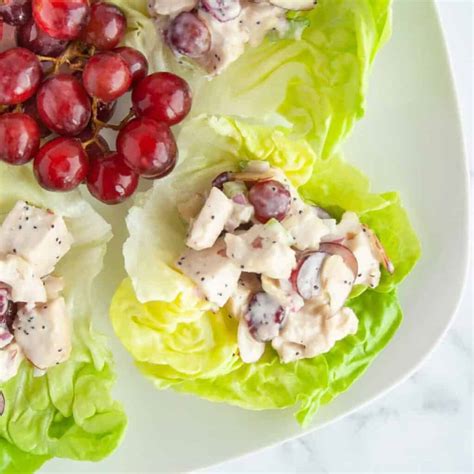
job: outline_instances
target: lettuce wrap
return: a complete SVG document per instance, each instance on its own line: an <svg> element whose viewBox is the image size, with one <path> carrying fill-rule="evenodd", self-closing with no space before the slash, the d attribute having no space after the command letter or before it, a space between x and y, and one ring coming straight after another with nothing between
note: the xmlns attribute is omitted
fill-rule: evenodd
<svg viewBox="0 0 474 474"><path fill-rule="evenodd" d="M295 139L306 138L320 157L328 158L336 152L341 141L351 130L356 120L364 115L369 70L377 52L390 36L391 26L391 0L319 0L312 11L288 14L294 26L287 38L268 38L261 46L247 49L245 54L218 77L208 81L200 71L180 65L156 30L147 10L147 0L115 0L116 4L127 13L129 32L126 38L126 44L143 52L148 59L152 70L170 70L186 78L192 87L195 99L192 113L196 116L204 113L243 117L273 124L282 124Z"/></svg>
<svg viewBox="0 0 474 474"><path fill-rule="evenodd" d="M73 322L73 349L70 357L66 362L48 370L45 376L35 378L32 365L24 360L15 377L4 383L0 383L0 389L5 401L5 408L0 420L0 473L18 472L25 473L36 471L46 460L56 457L95 461L102 459L113 451L121 440L126 424L126 417L120 404L112 399L111 390L115 379L112 358L104 337L93 330L91 322L91 285L101 269L107 243L111 237L111 227L83 199L79 192L64 194L47 192L38 187L30 167L14 167L0 163L0 223L19 200L27 199L32 205L51 210L64 218L69 231L74 239L74 245L57 266L53 274L63 277L65 285L64 294L68 312ZM88 263L84 272L84 262Z"/></svg>
<svg viewBox="0 0 474 474"><path fill-rule="evenodd" d="M139 369L160 388L172 387L176 390L193 393L210 400L229 403L250 409L283 408L298 405L297 420L306 425L322 403L326 403L350 386L388 342L400 324L402 315L397 296L396 287L412 269L420 254L419 243L396 193L372 194L367 178L337 155L323 161L305 140L294 140L283 126L266 126L225 117L203 116L188 122L181 131L178 141L181 153L180 164L171 176L159 182L148 192L139 196L127 219L130 236L124 247L125 262L129 278L124 281L113 298L110 314L115 331L134 358ZM213 313L209 304L197 297L192 282L175 269L175 263L185 246L186 226L179 216L177 204L208 188L213 178L223 171L236 170L242 160L266 160L283 170L305 200L328 209L337 218L345 211L353 211L376 232L397 270L391 275L384 271L382 283L377 289L358 288L348 303L360 319L358 333L341 341L327 354L286 364L281 363L276 353L268 347L262 359L255 364L244 364L237 354L237 323L223 308Z"/></svg>

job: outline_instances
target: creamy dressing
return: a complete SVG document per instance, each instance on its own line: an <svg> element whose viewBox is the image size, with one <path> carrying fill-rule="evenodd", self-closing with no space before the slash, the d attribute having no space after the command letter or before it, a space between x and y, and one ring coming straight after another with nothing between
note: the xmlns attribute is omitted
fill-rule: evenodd
<svg viewBox="0 0 474 474"><path fill-rule="evenodd" d="M352 309L346 307L328 318L327 307L322 307L309 301L301 311L290 316L287 321L279 336L272 340L272 346L278 353L283 363L288 363L303 358L311 358L329 351L337 341L357 332L358 326L358 320Z"/></svg>
<svg viewBox="0 0 474 474"><path fill-rule="evenodd" d="M59 260L70 250L73 240L63 219L49 211L38 208L20 200L5 219L0 227L0 380L5 381L15 376L22 360L26 358L41 374L49 368L67 360L71 351L71 324L64 300L61 296L64 286L63 280L51 274Z"/></svg>
<svg viewBox="0 0 474 474"><path fill-rule="evenodd" d="M156 25L162 37L166 38L168 29L178 15L184 12L193 12L206 26L209 32L211 40L210 49L197 56L192 55L192 61L207 72L210 76L219 74L244 53L246 46L255 47L261 44L269 32L275 32L281 37L288 31L289 25L287 18L288 3L263 0L257 2L250 0L240 0L240 9L237 5L237 14L225 19L203 6L201 2L193 0L149 0L149 11L156 19ZM314 5L311 1L305 0L292 3L291 8L295 10L304 10L312 8ZM175 51L178 56L182 55Z"/></svg>
<svg viewBox="0 0 474 474"><path fill-rule="evenodd" d="M37 302L47 302L46 290L42 281L35 273L35 268L25 260L17 255L10 254L0 258L0 282L7 285L11 288L11 295L12 301L22 302L28 304L34 304Z"/></svg>
<svg viewBox="0 0 474 474"><path fill-rule="evenodd" d="M254 215L254 207L246 203L239 203L232 199L232 206L233 206L231 214L226 222L225 227L226 232L234 232L238 227L251 221Z"/></svg>
<svg viewBox="0 0 474 474"><path fill-rule="evenodd" d="M294 214L284 220L282 224L289 232L295 242L294 248L301 251L308 250L317 250L323 236L328 234L330 230L323 220L319 218L312 208L309 206L305 206L305 208L299 210Z"/></svg>
<svg viewBox="0 0 474 474"><path fill-rule="evenodd" d="M265 343L257 341L251 334L247 322L241 318L238 328L238 333L237 337L240 357L244 363L252 363L256 362L260 359L264 352L266 347Z"/></svg>
<svg viewBox="0 0 474 474"><path fill-rule="evenodd" d="M355 276L345 263L341 256L337 255L331 255L325 259L321 269L321 282L323 290L327 294L329 301L329 305L332 313L335 313L340 310L351 293Z"/></svg>
<svg viewBox="0 0 474 474"><path fill-rule="evenodd" d="M294 250L292 250L289 244L289 238L286 232L280 224L276 222L272 222L264 225L259 224L255 225L247 231L237 234L226 233L225 240L227 251L227 256L235 262L240 267L242 271L251 272L265 275L271 278L282 279L286 279L290 278L291 273L296 264L296 258Z"/></svg>
<svg viewBox="0 0 474 474"><path fill-rule="evenodd" d="M368 233L360 222L358 216L352 212L346 212L342 217L341 221L336 227L334 238L336 240L342 239L343 244L352 251L358 262L358 273L354 284L366 285L375 288L379 284L381 276L380 265L381 263L371 241Z"/></svg>
<svg viewBox="0 0 474 474"><path fill-rule="evenodd" d="M170 15L175 16L182 12L187 11L191 11L196 7L200 0L151 0L148 2L150 11L159 15Z"/></svg>
<svg viewBox="0 0 474 474"><path fill-rule="evenodd" d="M304 300L295 290L293 286L289 280L281 279L273 279L263 275L261 277L261 284L263 291L275 298L283 308L287 308L288 311L293 312L299 311L304 305Z"/></svg>
<svg viewBox="0 0 474 474"><path fill-rule="evenodd" d="M361 223L356 213L346 212L338 224L322 209L305 203L283 173L264 162L251 162L242 172L226 174L227 183L223 185L224 193L214 186L200 209L194 211L195 217L191 219L188 247L177 262L178 268L192 280L203 297L220 307L225 306L230 316L239 320L238 339L240 358L247 363L257 362L264 352L266 343L270 343L284 363L318 355L329 351L337 341L357 331L358 321L353 311L345 306L355 283L374 287L379 284L381 263L389 270L393 270L382 246L373 232ZM263 224L257 220L257 205L249 191L255 182L277 180L290 192L284 198L290 200L287 213L280 222L273 218ZM214 217L218 212L220 216L217 225Z"/></svg>
<svg viewBox="0 0 474 474"><path fill-rule="evenodd" d="M238 281L237 286L228 301L226 307L230 314L232 316L237 319L243 318L247 312L251 296L256 293L262 290L262 285L259 279L255 274L249 273L242 273Z"/></svg>

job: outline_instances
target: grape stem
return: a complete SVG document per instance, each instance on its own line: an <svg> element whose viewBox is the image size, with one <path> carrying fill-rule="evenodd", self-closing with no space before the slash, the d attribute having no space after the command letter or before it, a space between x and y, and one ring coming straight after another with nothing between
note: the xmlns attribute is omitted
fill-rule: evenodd
<svg viewBox="0 0 474 474"><path fill-rule="evenodd" d="M133 109L130 109L129 113L125 116L119 124L111 124L105 123L97 119L96 122L102 128L106 128L111 129L115 131L120 131L126 124L129 120L135 116Z"/></svg>
<svg viewBox="0 0 474 474"><path fill-rule="evenodd" d="M54 69L47 75L56 74L60 71L59 70L64 64L68 65L70 69L75 70L82 70L84 66L83 64L76 64L74 60L87 60L95 53L95 48L90 48L84 52L84 45L75 43L71 43L60 56L56 57L45 56L41 55L37 55L39 61L44 62L50 62L54 64Z"/></svg>
<svg viewBox="0 0 474 474"><path fill-rule="evenodd" d="M99 134L103 128L110 129L116 131L120 131L126 124L129 120L135 116L133 109L131 109L118 125L110 124L103 122L97 118L99 102L97 98L93 98L92 105L93 136L88 140L82 143L84 149L95 143L104 151L103 147L98 139Z"/></svg>

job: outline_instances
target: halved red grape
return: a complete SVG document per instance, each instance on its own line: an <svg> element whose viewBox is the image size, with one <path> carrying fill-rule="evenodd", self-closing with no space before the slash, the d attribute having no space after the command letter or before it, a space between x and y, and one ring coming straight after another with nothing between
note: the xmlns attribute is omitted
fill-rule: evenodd
<svg viewBox="0 0 474 474"><path fill-rule="evenodd" d="M127 92L131 85L131 74L127 64L120 55L110 52L105 52L94 55L87 63L83 72L83 83L89 95L104 102L109 102L114 101Z"/></svg>
<svg viewBox="0 0 474 474"><path fill-rule="evenodd" d="M144 177L150 179L155 179L163 177L170 173L176 165L177 157L177 146L173 135L170 129L166 124L146 118L138 118L129 122L120 132L117 138L117 151L124 157L125 161L132 170Z"/></svg>
<svg viewBox="0 0 474 474"><path fill-rule="evenodd" d="M66 48L68 44L68 40L61 40L51 37L37 26L33 19L32 19L26 24L18 29L18 44L23 47L39 55L54 57L59 56Z"/></svg>
<svg viewBox="0 0 474 474"><path fill-rule="evenodd" d="M33 97L23 104L24 113L28 115L34 119L38 126L40 131L40 137L43 139L49 136L52 132L45 126L40 117L37 108L36 102L36 98Z"/></svg>
<svg viewBox="0 0 474 474"><path fill-rule="evenodd" d="M121 56L125 61L128 65L132 78L132 86L136 83L141 80L147 76L149 67L148 62L146 58L142 53L135 49L130 47L120 47L122 48L117 48L113 51Z"/></svg>
<svg viewBox="0 0 474 474"><path fill-rule="evenodd" d="M212 15L220 22L226 22L236 18L241 13L242 9L240 0L202 0L202 6Z"/></svg>
<svg viewBox="0 0 474 474"><path fill-rule="evenodd" d="M328 254L324 252L315 252L301 260L298 266L298 268L293 271L291 279L295 289L304 299L308 300L317 296L322 292L321 275L321 270L325 260L328 256Z"/></svg>
<svg viewBox="0 0 474 474"><path fill-rule="evenodd" d="M48 128L61 135L70 136L74 136L80 133L87 125L91 117L91 106L89 97L80 82L70 74L59 74L46 80L41 86L37 95L37 108L41 119Z"/></svg>
<svg viewBox="0 0 474 474"><path fill-rule="evenodd" d="M75 188L81 184L87 176L88 166L87 156L79 140L71 138L60 137L50 141L41 148L34 160L34 173L40 185L44 188L51 191L69 191Z"/></svg>
<svg viewBox="0 0 474 474"><path fill-rule="evenodd" d="M0 160L15 165L21 165L26 163L33 159L39 148L40 142L40 131L36 122L29 115L22 113L11 113L0 116Z"/></svg>
<svg viewBox="0 0 474 474"><path fill-rule="evenodd" d="M249 193L249 200L255 209L255 216L260 222L265 223L271 219L274 218L280 221L284 219L289 211L291 199L291 195L287 188L280 182L273 180L258 182L252 187Z"/></svg>
<svg viewBox="0 0 474 474"><path fill-rule="evenodd" d="M171 47L176 51L181 54L194 58L200 57L209 51L211 46L211 35L207 26L195 13L189 12L183 12L174 19L169 26L167 33L167 39Z"/></svg>
<svg viewBox="0 0 474 474"><path fill-rule="evenodd" d="M248 310L245 316L250 332L257 341L264 342L270 341L278 335L280 328L284 321L286 316L285 310L275 298L264 292L259 292L252 296L250 301Z"/></svg>
<svg viewBox="0 0 474 474"><path fill-rule="evenodd" d="M192 96L190 88L185 80L171 73L165 72L159 72L148 76L137 84L132 93L132 99L134 110L137 115L150 118L164 122L171 126L181 122L188 114L192 105Z"/></svg>
<svg viewBox="0 0 474 474"><path fill-rule="evenodd" d="M31 0L2 0L0 3L0 19L3 19L5 23L7 23L13 26L18 26L23 25L29 21L32 15L31 10Z"/></svg>
<svg viewBox="0 0 474 474"><path fill-rule="evenodd" d="M339 255L344 261L347 267L351 270L354 275L354 280L357 276L358 272L358 263L357 259L351 250L347 247L339 243L331 242L324 242L320 244L319 251L331 255Z"/></svg>
<svg viewBox="0 0 474 474"><path fill-rule="evenodd" d="M122 156L117 153L111 153L93 160L90 164L90 168L87 178L87 186L91 194L99 200L109 205L118 204L130 197L136 191L139 181L139 177L125 162Z"/></svg>
<svg viewBox="0 0 474 474"><path fill-rule="evenodd" d="M55 38L65 40L72 40L78 38L88 21L90 8L88 0L32 0L33 15L36 22L41 29L49 35Z"/></svg>
<svg viewBox="0 0 474 474"><path fill-rule="evenodd" d="M97 2L91 5L90 20L88 24L85 28L82 37L85 42L101 50L109 50L114 48L120 43L124 36L127 28L127 20L123 12L117 7L111 4L102 2Z"/></svg>
<svg viewBox="0 0 474 474"><path fill-rule="evenodd" d="M40 82L42 73L40 63L35 54L23 48L13 48L0 54L0 104L12 105L21 103L27 100L35 94Z"/></svg>

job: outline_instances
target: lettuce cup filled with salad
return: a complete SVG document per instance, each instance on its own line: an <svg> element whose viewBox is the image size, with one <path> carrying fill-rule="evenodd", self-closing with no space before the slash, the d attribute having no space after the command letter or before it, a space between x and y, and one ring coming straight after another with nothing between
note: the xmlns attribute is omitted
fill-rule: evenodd
<svg viewBox="0 0 474 474"><path fill-rule="evenodd" d="M119 338L133 356L139 369L160 388L170 388L212 400L258 410L297 406L297 421L308 423L319 407L350 387L393 336L403 316L397 297L397 287L419 258L419 245L397 193L372 194L365 176L336 155L327 160L319 159L307 142L290 139L283 127L270 127L223 117L202 117L189 122L180 133L181 162L171 177L140 197L127 218L130 236L123 249L128 277L115 294L111 308L112 323Z"/></svg>
<svg viewBox="0 0 474 474"><path fill-rule="evenodd" d="M364 115L369 70L378 52L390 36L391 26L391 0L290 0L116 0L116 4L127 14L128 32L125 38L126 44L141 51L147 58L152 71L169 71L185 78L193 91L193 116L204 114L242 117L284 127L294 139L306 138L319 157L328 158L336 152L342 138L348 134L356 121Z"/></svg>
<svg viewBox="0 0 474 474"><path fill-rule="evenodd" d="M91 293L92 286L101 269L107 243L111 237L111 228L77 192L66 195L50 193L37 186L32 170L0 164L0 468L1 472L33 472L49 459L55 457L96 461L109 455L119 444L126 426L126 418L121 405L112 398L111 391L115 379L112 357L104 337L95 331L91 323L93 304Z"/></svg>

